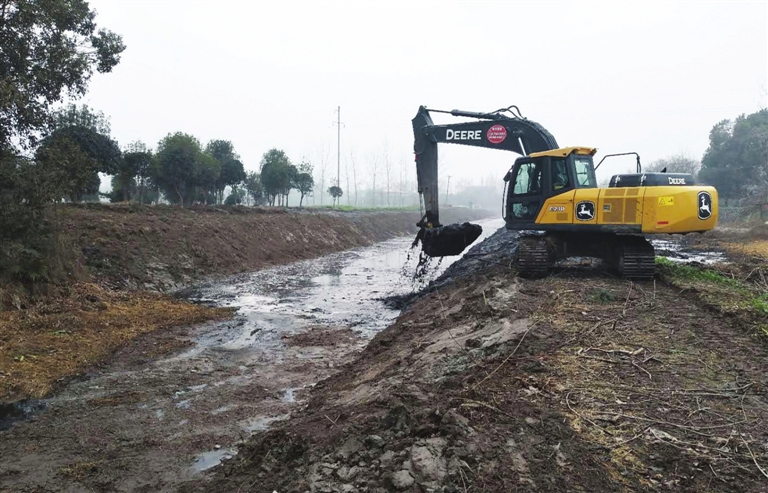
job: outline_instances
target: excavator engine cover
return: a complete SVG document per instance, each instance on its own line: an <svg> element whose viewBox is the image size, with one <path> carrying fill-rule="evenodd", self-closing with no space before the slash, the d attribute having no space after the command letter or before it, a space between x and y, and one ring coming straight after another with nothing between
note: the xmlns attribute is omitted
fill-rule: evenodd
<svg viewBox="0 0 768 493"><path fill-rule="evenodd" d="M430 257L436 257L453 256L461 254L467 246L473 243L482 233L482 226L466 222L462 224L457 223L435 228L421 228L417 236L416 241L422 240L422 251Z"/></svg>

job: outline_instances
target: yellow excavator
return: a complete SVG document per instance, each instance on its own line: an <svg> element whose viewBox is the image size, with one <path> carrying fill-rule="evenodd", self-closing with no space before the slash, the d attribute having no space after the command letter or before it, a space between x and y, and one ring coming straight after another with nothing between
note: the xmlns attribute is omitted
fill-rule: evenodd
<svg viewBox="0 0 768 493"><path fill-rule="evenodd" d="M655 269L654 247L644 236L658 234L683 234L712 230L718 221L717 192L713 187L698 185L692 175L681 173L642 173L639 155L633 152L607 155L595 167L593 159L597 149L586 147L559 147L554 137L541 125L522 116L515 105L488 113L433 110L421 106L412 122L413 126L418 186L424 213L418 225L420 229L417 237L425 254L434 257L458 255L481 235L482 227L469 223L442 226L439 221L438 200L438 143L450 143L510 151L520 154L504 178L503 215L507 229L520 231L517 259L520 275L539 277L546 275L556 260L571 257L598 257L625 278L638 280L652 279ZM637 173L613 175L607 188L598 188L595 172L606 157L635 155ZM473 121L435 126L429 113L443 113L473 119Z"/></svg>

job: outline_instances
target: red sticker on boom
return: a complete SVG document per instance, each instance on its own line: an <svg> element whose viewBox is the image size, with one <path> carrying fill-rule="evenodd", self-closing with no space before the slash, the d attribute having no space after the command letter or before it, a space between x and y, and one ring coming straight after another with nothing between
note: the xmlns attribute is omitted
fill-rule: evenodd
<svg viewBox="0 0 768 493"><path fill-rule="evenodd" d="M507 129L503 126L499 124L495 124L490 127L487 132L487 139L490 143L494 144L498 144L502 142L506 139L507 135Z"/></svg>

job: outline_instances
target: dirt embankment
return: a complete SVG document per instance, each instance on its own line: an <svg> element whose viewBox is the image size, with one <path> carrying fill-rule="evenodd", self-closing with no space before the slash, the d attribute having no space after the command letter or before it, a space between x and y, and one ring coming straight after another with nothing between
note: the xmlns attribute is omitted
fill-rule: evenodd
<svg viewBox="0 0 768 493"><path fill-rule="evenodd" d="M359 212L288 210L271 208L217 207L182 209L175 207L97 206L65 208L61 213L61 229L81 271L101 284L116 288L146 289L166 292L173 291L210 276L218 277L321 256L334 252L367 245L407 234L415 234L419 213L383 211ZM473 220L491 216L489 211L447 208L442 213L443 223Z"/></svg>
<svg viewBox="0 0 768 493"><path fill-rule="evenodd" d="M571 267L543 280L520 280L508 266L508 258L490 256L470 275L416 300L395 323L372 340L360 357L314 389L304 409L241 447L237 457L207 478L188 485L184 491L378 492L634 491L741 492L765 491L768 463L768 347L757 329L766 318L760 304L713 304L706 282L734 286L715 270L698 276L665 263L658 281L634 283ZM734 309L747 310L750 316L734 317Z"/></svg>

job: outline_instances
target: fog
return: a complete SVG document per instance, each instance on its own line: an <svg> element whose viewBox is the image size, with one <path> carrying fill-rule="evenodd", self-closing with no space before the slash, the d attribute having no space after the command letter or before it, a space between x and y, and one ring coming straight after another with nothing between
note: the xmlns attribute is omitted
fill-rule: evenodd
<svg viewBox="0 0 768 493"><path fill-rule="evenodd" d="M439 109L489 111L515 104L524 116L545 126L561 144L598 147L598 155L636 150L647 163L679 152L700 159L707 147L709 129L719 121L766 107L768 95L768 4L764 2L429 2L425 1L307 2L202 2L94 0L98 24L123 35L127 48L113 74L95 74L84 103L110 116L113 136L122 145L138 139L153 147L168 133L181 131L195 135L204 143L213 138L232 140L247 170L257 170L263 153L274 147L285 150L294 161L309 160L317 170L322 160L336 175L337 107L341 106L341 186L346 189L344 172L354 154L360 186L371 179L370 161L385 155L414 180L411 121L420 104ZM448 184L480 185L490 176L501 180L516 154L447 145L441 147L441 188ZM634 167L634 158L610 162L599 170L599 178ZM445 114L437 123L453 121Z"/></svg>

